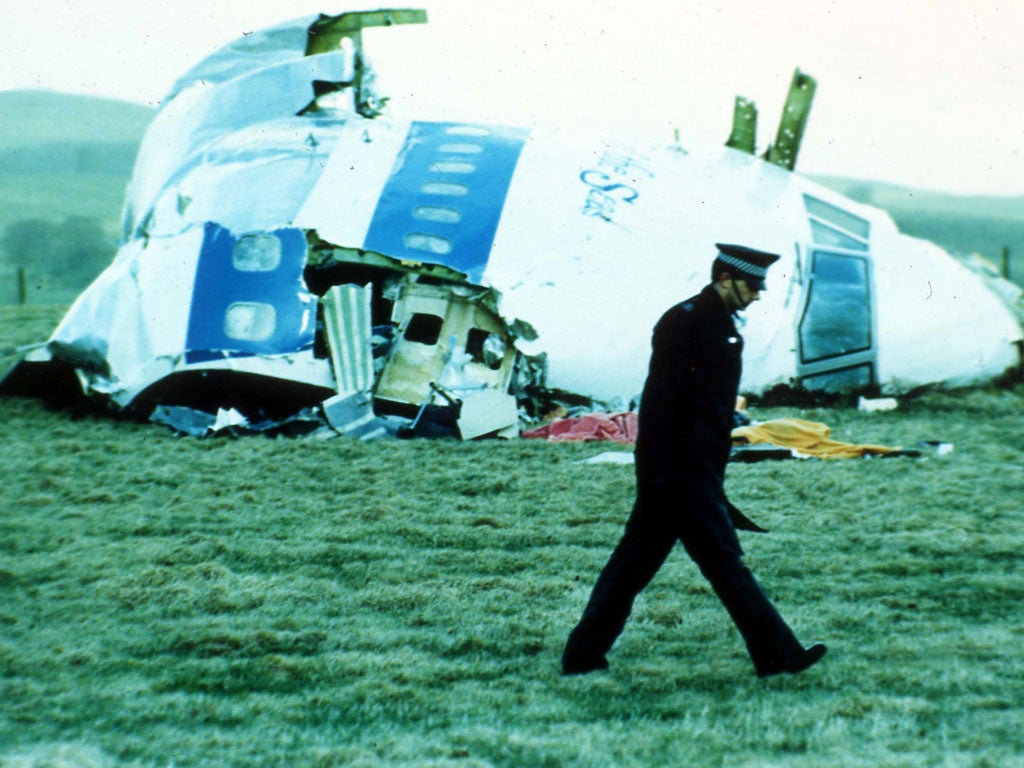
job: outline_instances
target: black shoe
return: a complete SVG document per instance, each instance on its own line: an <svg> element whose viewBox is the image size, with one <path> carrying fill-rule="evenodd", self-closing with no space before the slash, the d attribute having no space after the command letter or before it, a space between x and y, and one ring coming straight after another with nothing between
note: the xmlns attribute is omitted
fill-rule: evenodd
<svg viewBox="0 0 1024 768"><path fill-rule="evenodd" d="M755 665L758 677L764 678L783 673L795 674L805 670L820 660L827 653L827 646L821 643L817 643L805 649L791 658Z"/></svg>
<svg viewBox="0 0 1024 768"><path fill-rule="evenodd" d="M608 669L609 665L607 659L603 657L592 658L584 660L580 659L570 659L562 657L562 674L567 676L570 675L581 675L596 671Z"/></svg>

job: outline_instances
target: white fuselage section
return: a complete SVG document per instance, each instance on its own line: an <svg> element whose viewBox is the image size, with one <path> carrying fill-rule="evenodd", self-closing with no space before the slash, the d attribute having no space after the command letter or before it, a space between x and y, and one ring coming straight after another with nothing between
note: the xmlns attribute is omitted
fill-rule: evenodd
<svg viewBox="0 0 1024 768"><path fill-rule="evenodd" d="M745 313L744 391L761 392L779 385L835 390L871 385L898 392L928 383L967 384L989 380L1019 362L1020 326L1011 312L975 275L933 244L901 235L885 212L847 199L796 174L739 151L645 144L590 135L474 124L369 120L349 109L305 112L312 80L342 80L351 75L351 58L340 52L303 57L297 32L283 53L257 37L247 43L258 55L235 71L216 63L241 54L229 46L207 69L226 78L210 82L203 71L185 78L156 118L141 151L125 214L126 242L116 261L78 301L53 336L60 348L80 357L100 355L109 368L90 383L124 404L159 377L189 367L227 367L329 386L327 361L311 356L311 298L300 281L247 303L247 282L201 266L213 251L211 226L234 242L253 233L298 230L341 248L362 249L405 260L444 264L465 274L468 283L497 290L503 319L529 322L538 337L522 349L547 354L549 387L625 403L639 395L646 372L651 328L663 311L706 285L717 242L738 243L781 254L760 300ZM217 347L195 324L223 324L229 336L238 317L258 317L260 305L272 308L263 323L291 318L292 333L267 336L216 361L210 350L189 349L198 337ZM208 297L222 289L203 282L222 280L233 299L222 306Z"/></svg>

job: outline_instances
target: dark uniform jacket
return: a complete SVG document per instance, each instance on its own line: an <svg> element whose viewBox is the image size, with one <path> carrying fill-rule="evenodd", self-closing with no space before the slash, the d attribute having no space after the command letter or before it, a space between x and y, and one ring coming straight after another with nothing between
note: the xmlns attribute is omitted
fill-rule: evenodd
<svg viewBox="0 0 1024 768"><path fill-rule="evenodd" d="M741 372L742 339L724 302L710 284L699 294L669 309L654 327L649 373L641 397L636 448L636 468L639 477L669 482L692 475L694 469L701 471L712 468L719 477L723 477L730 450L736 400Z"/></svg>
<svg viewBox="0 0 1024 768"><path fill-rule="evenodd" d="M638 489L642 495L671 498L670 514L680 516L686 530L700 529L696 533L711 534L725 549L741 551L730 517L730 506L722 488L731 445L731 435L740 376L743 341L722 298L710 284L701 293L669 309L654 327L649 371L641 398L635 456Z"/></svg>

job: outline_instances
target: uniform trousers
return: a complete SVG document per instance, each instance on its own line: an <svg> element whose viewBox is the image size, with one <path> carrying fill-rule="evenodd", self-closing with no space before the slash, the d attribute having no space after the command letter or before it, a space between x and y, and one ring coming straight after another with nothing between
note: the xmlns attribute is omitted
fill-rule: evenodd
<svg viewBox="0 0 1024 768"><path fill-rule="evenodd" d="M721 486L701 479L688 483L639 483L635 504L622 536L598 578L579 623L570 634L563 656L563 666L606 667L605 656L624 628L636 597L652 580L677 542L681 542L725 607L744 640L749 654L757 670L800 653L802 646L742 560L743 552L728 514Z"/></svg>

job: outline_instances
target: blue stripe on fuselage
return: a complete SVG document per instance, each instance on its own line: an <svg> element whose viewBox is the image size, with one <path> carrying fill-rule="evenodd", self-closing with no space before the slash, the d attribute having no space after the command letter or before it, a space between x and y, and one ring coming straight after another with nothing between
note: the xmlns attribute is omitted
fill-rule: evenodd
<svg viewBox="0 0 1024 768"><path fill-rule="evenodd" d="M380 196L363 245L365 249L404 259L443 264L466 274L472 282L479 282L486 267L513 173L528 133L526 129L452 123L415 122L411 126Z"/></svg>
<svg viewBox="0 0 1024 768"><path fill-rule="evenodd" d="M314 339L314 298L306 288L303 277L306 253L306 240L302 230L290 228L267 232L280 242L280 260L274 267L263 270L239 269L234 254L239 238L220 225L207 222L196 272L187 331L185 362L191 364L226 358L289 353L310 347ZM273 318L259 332L248 337L243 333L229 333L232 328L229 312L257 312L268 307L274 308L265 316Z"/></svg>

